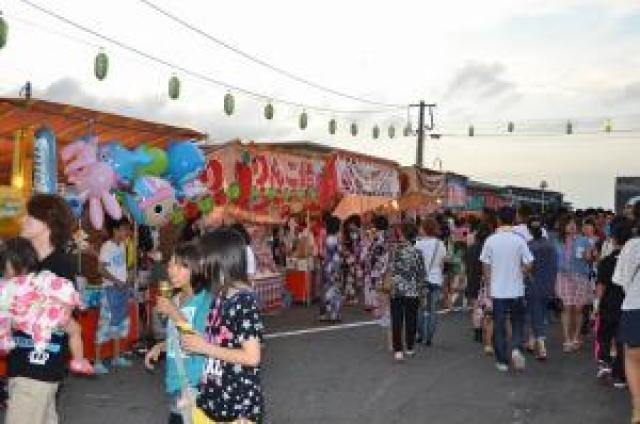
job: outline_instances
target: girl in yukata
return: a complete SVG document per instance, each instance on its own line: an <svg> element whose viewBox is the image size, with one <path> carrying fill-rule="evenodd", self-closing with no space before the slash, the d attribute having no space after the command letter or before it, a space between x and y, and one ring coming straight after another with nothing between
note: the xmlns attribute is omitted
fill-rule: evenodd
<svg viewBox="0 0 640 424"><path fill-rule="evenodd" d="M331 216L326 219L326 230L327 236L325 242L325 250L322 265L322 272L323 292L321 302L320 320L325 321L339 321L342 303L341 280L341 263L340 244L338 236L341 222L338 218Z"/></svg>
<svg viewBox="0 0 640 424"><path fill-rule="evenodd" d="M344 227L344 234L343 265L344 279L345 301L348 304L354 305L358 303L362 293L364 280L363 258L364 244L361 232L361 219L358 215L353 215L346 220Z"/></svg>
<svg viewBox="0 0 640 424"><path fill-rule="evenodd" d="M364 258L365 268L364 291L365 308L374 311L374 315L379 315L380 311L379 290L381 288L382 280L387 270L389 252L387 239L388 221L385 217L379 216L374 219L374 228L371 241L368 245L366 258Z"/></svg>

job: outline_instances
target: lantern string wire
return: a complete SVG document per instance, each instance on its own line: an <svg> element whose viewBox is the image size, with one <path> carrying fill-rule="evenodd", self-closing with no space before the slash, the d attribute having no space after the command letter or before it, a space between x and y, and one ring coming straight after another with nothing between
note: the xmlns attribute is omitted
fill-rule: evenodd
<svg viewBox="0 0 640 424"><path fill-rule="evenodd" d="M254 99L272 101L278 103L294 107L329 113L342 114L378 114L389 113L389 109L371 110L344 110L314 105L306 104L264 94L213 78L196 71L194 71L183 66L158 57L125 43L112 37L105 35L85 26L42 6L27 0L18 0L21 2L55 19L63 22L79 30L110 43L122 49L174 70L177 70L193 78L242 93Z"/></svg>
<svg viewBox="0 0 640 424"><path fill-rule="evenodd" d="M137 0L141 3L188 29L196 33L218 45L238 55L272 71L303 84L328 93L341 97L350 99L362 103L385 107L395 109L404 109L407 105L388 103L367 99L339 91L314 82L271 64L261 59L243 51L236 47L208 33L179 17L162 8L156 4L148 0Z"/></svg>

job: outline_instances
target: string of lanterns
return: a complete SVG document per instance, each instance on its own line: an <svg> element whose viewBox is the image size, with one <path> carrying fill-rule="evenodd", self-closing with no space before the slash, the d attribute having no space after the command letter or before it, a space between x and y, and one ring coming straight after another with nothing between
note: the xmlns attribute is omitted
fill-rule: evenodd
<svg viewBox="0 0 640 424"><path fill-rule="evenodd" d="M570 120L567 120L564 126L564 132L566 135L570 135L574 134L574 122ZM612 120L608 118L604 122L602 129L605 133L611 133L613 130L613 125ZM474 125L469 125L467 129L467 133L469 137L473 137L477 134ZM507 123L507 133L515 133L515 124L512 120Z"/></svg>

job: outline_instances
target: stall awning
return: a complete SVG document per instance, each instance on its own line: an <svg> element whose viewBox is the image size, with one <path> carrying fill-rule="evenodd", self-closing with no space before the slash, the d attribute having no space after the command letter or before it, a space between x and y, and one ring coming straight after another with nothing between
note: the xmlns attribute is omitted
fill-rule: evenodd
<svg viewBox="0 0 640 424"><path fill-rule="evenodd" d="M91 132L98 135L100 141L116 140L128 147L133 147L143 142L152 145L165 146L169 140L178 139L183 140L187 139L202 140L206 139L206 134L191 129L172 126L66 104L34 99L28 100L17 98L0 98L0 184L8 184L8 174L11 167L11 154L13 146L12 140L16 131L21 129L29 131L33 131L44 125L49 127L56 136L59 146L67 144L72 141Z"/></svg>

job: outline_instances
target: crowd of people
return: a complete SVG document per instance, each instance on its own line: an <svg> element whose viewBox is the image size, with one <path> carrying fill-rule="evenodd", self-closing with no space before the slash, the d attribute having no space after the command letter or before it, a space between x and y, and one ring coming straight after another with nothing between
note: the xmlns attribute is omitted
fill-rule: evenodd
<svg viewBox="0 0 640 424"><path fill-rule="evenodd" d="M485 355L493 357L498 372L523 371L530 352L537 361L547 360L550 323L560 317L562 350L567 356L591 347L598 358L595 377L617 388L630 388L634 424L640 421L640 204L619 216L601 210L565 211L536 215L526 206L470 215L447 212L409 219L405 216L391 223L386 216L371 214L342 219L328 215L312 224L308 216L299 229L274 228L271 240L274 263L284 267L292 249L317 258L320 284L319 320L338 323L347 305L361 307L378 317L386 345L398 363L415 356L419 345L430 346L437 342L438 316L454 311L470 314L470 338L481 345ZM56 392L66 375L68 350L71 371L78 374L108 374L111 369L133 365L121 352L119 341L129 333L128 302L134 277L127 267L127 245L132 225L125 219L107 222L108 238L98 251L102 293L96 344L113 343L111 361L103 361L98 348L92 365L84 356L81 329L77 319L79 305L73 284L77 273L75 260L67 252L73 220L63 199L50 195L35 195L30 201L20 237L5 241L0 249L1 290L0 323L10 331L12 341L8 355L8 397L6 423L57 423ZM155 308L166 330L165 337L146 351L145 366L152 369L161 357L166 356L165 381L171 423L262 422L264 415L260 370L263 325L251 279L256 267L249 234L238 224L185 233L165 264L170 288L158 297ZM21 291L29 297L29 307L15 294ZM296 233L295 243L288 235Z"/></svg>
<svg viewBox="0 0 640 424"><path fill-rule="evenodd" d="M110 371L100 356L100 345L111 340L113 344L113 354L109 364L113 368L133 365L121 353L119 342L128 332L128 305L133 275L127 270L126 245L131 226L126 219L108 222L109 239L102 244L99 254L99 269L103 285L99 324L96 336L96 356L93 366L84 357L81 328L75 317L81 304L74 282L77 272L75 259L66 252L72 230L72 216L63 198L53 195L35 195L28 201L28 212L19 237L4 241L0 247L0 308L3 312L1 324L8 328L12 342L8 349L8 397L5 416L6 424L53 424L59 422L56 406L57 392L67 373L67 357L70 352L70 371L80 374L105 374ZM167 329L166 339L148 351L144 364L151 369L162 353L166 355L166 388L171 423L262 422L264 406L260 378L261 346L263 326L257 302L249 282L250 263L246 236L235 228L220 226L175 247L167 266L170 288L165 295L157 299L157 310L163 317Z"/></svg>

